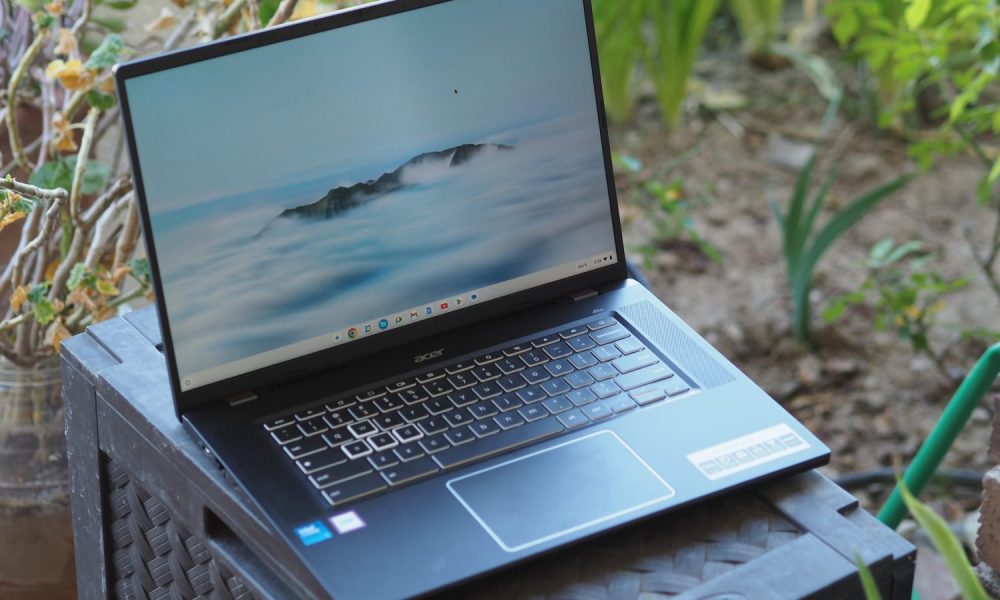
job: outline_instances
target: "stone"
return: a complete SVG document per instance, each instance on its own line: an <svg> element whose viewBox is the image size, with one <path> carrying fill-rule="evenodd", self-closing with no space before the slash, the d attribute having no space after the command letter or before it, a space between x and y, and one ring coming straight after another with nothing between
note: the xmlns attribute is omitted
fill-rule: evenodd
<svg viewBox="0 0 1000 600"><path fill-rule="evenodd" d="M822 371L822 365L819 359L812 355L808 355L799 360L796 367L796 379L804 386L811 386L815 385L819 382Z"/></svg>

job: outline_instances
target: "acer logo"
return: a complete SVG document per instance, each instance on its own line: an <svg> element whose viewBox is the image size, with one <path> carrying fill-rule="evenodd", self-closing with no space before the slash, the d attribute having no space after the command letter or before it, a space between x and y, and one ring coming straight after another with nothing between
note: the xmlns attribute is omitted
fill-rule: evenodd
<svg viewBox="0 0 1000 600"><path fill-rule="evenodd" d="M421 363L442 356L445 348L442 348L422 355L414 356L414 363Z"/></svg>

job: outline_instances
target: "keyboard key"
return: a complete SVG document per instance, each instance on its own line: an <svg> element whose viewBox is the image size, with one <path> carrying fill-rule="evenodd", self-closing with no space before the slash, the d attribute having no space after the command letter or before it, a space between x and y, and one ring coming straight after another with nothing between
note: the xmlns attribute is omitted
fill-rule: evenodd
<svg viewBox="0 0 1000 600"><path fill-rule="evenodd" d="M415 425L406 425L404 426L393 430L393 433L400 442L404 444L417 440L423 437L423 432Z"/></svg>
<svg viewBox="0 0 1000 600"><path fill-rule="evenodd" d="M432 454L450 447L450 444L442 433L434 436L423 438L418 444L427 454Z"/></svg>
<svg viewBox="0 0 1000 600"><path fill-rule="evenodd" d="M506 394L497 398L493 399L493 403L499 411L505 412L519 408L523 405L522 401L514 394Z"/></svg>
<svg viewBox="0 0 1000 600"><path fill-rule="evenodd" d="M353 479L328 489L323 492L325 499L333 506L338 507L388 488L385 482L378 474L373 473Z"/></svg>
<svg viewBox="0 0 1000 600"><path fill-rule="evenodd" d="M602 404L606 404L610 408L617 414L627 412L636 408L637 404L626 394L622 394L603 401Z"/></svg>
<svg viewBox="0 0 1000 600"><path fill-rule="evenodd" d="M593 356L602 362L609 362L622 356L621 352L615 347L610 345L596 348L592 351Z"/></svg>
<svg viewBox="0 0 1000 600"><path fill-rule="evenodd" d="M503 358L504 356L503 352L499 351L484 354L476 358L475 358L474 362L478 365L483 365L495 362Z"/></svg>
<svg viewBox="0 0 1000 600"><path fill-rule="evenodd" d="M374 401L374 406L383 413L388 412L402 408L405 404L398 394L389 394Z"/></svg>
<svg viewBox="0 0 1000 600"><path fill-rule="evenodd" d="M346 462L347 458L340 452L335 449L328 449L328 450L316 453L297 461L297 465L304 474L308 475L339 464Z"/></svg>
<svg viewBox="0 0 1000 600"><path fill-rule="evenodd" d="M398 440L390 432L384 432L372 436L368 438L368 442L376 452L392 448L398 445Z"/></svg>
<svg viewBox="0 0 1000 600"><path fill-rule="evenodd" d="M580 352L592 349L597 345L589 336L580 336L568 340L567 343L575 352Z"/></svg>
<svg viewBox="0 0 1000 600"><path fill-rule="evenodd" d="M298 424L298 428L304 436L309 437L315 436L326 432L329 428L323 419L313 419L315 420L306 421Z"/></svg>
<svg viewBox="0 0 1000 600"><path fill-rule="evenodd" d="M444 433L446 438L452 446L458 446L472 441L477 438L468 427L462 427L456 429L450 430Z"/></svg>
<svg viewBox="0 0 1000 600"><path fill-rule="evenodd" d="M379 410L370 403L367 404L359 404L348 409L348 413L352 416L352 420L362 420L379 414Z"/></svg>
<svg viewBox="0 0 1000 600"><path fill-rule="evenodd" d="M458 427L469 424L475 420L467 409L461 408L463 409L457 409L443 414L442 416L451 427Z"/></svg>
<svg viewBox="0 0 1000 600"><path fill-rule="evenodd" d="M519 355L532 349L532 346L528 343L524 343L522 344L517 344L504 349L503 352L508 357Z"/></svg>
<svg viewBox="0 0 1000 600"><path fill-rule="evenodd" d="M629 392L630 397L634 400L641 406L653 403L666 398L667 395L662 386L654 385L637 388Z"/></svg>
<svg viewBox="0 0 1000 600"><path fill-rule="evenodd" d="M330 412L336 412L352 406L356 403L354 398L349 397L345 397L326 403L325 408Z"/></svg>
<svg viewBox="0 0 1000 600"><path fill-rule="evenodd" d="M313 485L319 489L323 489L331 486L372 472L374 467L367 461L357 461L355 462L348 462L331 468L310 476Z"/></svg>
<svg viewBox="0 0 1000 600"><path fill-rule="evenodd" d="M264 425L265 430L272 431L281 428L286 427L296 422L296 420L292 417L281 417L267 422Z"/></svg>
<svg viewBox="0 0 1000 600"><path fill-rule="evenodd" d="M618 371L610 364L600 364L589 369L587 372L597 380L601 381L612 378L618 375Z"/></svg>
<svg viewBox="0 0 1000 600"><path fill-rule="evenodd" d="M623 339L629 337L631 335L625 328L618 326L600 330L590 334L590 337L599 345L609 344Z"/></svg>
<svg viewBox="0 0 1000 600"><path fill-rule="evenodd" d="M583 406L591 403L597 400L597 395L588 389L580 389L578 390L574 390L566 394L566 397L577 407Z"/></svg>
<svg viewBox="0 0 1000 600"><path fill-rule="evenodd" d="M323 417L323 421L332 429L342 427L356 420L354 418L348 411L341 411L336 411L328 414Z"/></svg>
<svg viewBox="0 0 1000 600"><path fill-rule="evenodd" d="M499 426L505 430L511 429L519 426L525 424L525 420L517 413L505 413L493 418L494 420Z"/></svg>
<svg viewBox="0 0 1000 600"><path fill-rule="evenodd" d="M422 405L433 415L437 415L452 409L456 406L447 398L434 398Z"/></svg>
<svg viewBox="0 0 1000 600"><path fill-rule="evenodd" d="M659 362L656 356L648 351L644 351L617 359L611 363L621 373L628 373Z"/></svg>
<svg viewBox="0 0 1000 600"><path fill-rule="evenodd" d="M398 396L405 404L412 405L423 401L429 398L429 394L423 390L423 386L418 387L413 387L405 390L399 393Z"/></svg>
<svg viewBox="0 0 1000 600"><path fill-rule="evenodd" d="M307 438L296 442L292 442L284 447L285 452L293 459L299 459L325 450L329 447L320 436L315 438Z"/></svg>
<svg viewBox="0 0 1000 600"><path fill-rule="evenodd" d="M590 423L589 419L578 409L574 409L558 416L559 422L569 430L577 429Z"/></svg>
<svg viewBox="0 0 1000 600"><path fill-rule="evenodd" d="M433 370L435 371L430 371L415 377L416 381L419 383L425 384L429 382L443 378L446 374L446 372L442 370Z"/></svg>
<svg viewBox="0 0 1000 600"><path fill-rule="evenodd" d="M420 428L424 431L425 435L433 435L448 429L449 425L443 418L437 416L424 420L419 423Z"/></svg>
<svg viewBox="0 0 1000 600"><path fill-rule="evenodd" d="M399 392L408 388L413 387L416 383L415 379L411 379L413 378L392 383L386 386L386 391L390 393L395 392Z"/></svg>
<svg viewBox="0 0 1000 600"><path fill-rule="evenodd" d="M581 354L577 354L572 356L568 359L572 365L578 369L585 369L597 364L599 361L595 358L591 352L582 352Z"/></svg>
<svg viewBox="0 0 1000 600"><path fill-rule="evenodd" d="M434 380L423 385L423 388L430 397L435 398L442 396L455 390L446 380Z"/></svg>
<svg viewBox="0 0 1000 600"><path fill-rule="evenodd" d="M480 399L485 400L498 396L503 393L503 389L495 382L486 382L473 387L473 390Z"/></svg>
<svg viewBox="0 0 1000 600"><path fill-rule="evenodd" d="M340 447L348 458L353 459L368 455L372 453L371 449L364 440L358 440L358 441L347 443Z"/></svg>
<svg viewBox="0 0 1000 600"><path fill-rule="evenodd" d="M413 423L428 417L430 416L430 414L424 405L417 404L419 405L409 406L399 410L399 414L406 422Z"/></svg>
<svg viewBox="0 0 1000 600"><path fill-rule="evenodd" d="M399 411L378 415L372 418L372 421L380 428L384 431L387 431L402 425L406 422Z"/></svg>
<svg viewBox="0 0 1000 600"><path fill-rule="evenodd" d="M453 374L469 370L476 366L474 361L464 361L446 367L446 373Z"/></svg>
<svg viewBox="0 0 1000 600"><path fill-rule="evenodd" d="M515 394L526 404L530 404L545 399L548 395L538 386L534 386L520 390Z"/></svg>
<svg viewBox="0 0 1000 600"><path fill-rule="evenodd" d="M322 435L322 437L328 445L332 447L340 445L347 442L354 441L354 437L350 433L345 426L345 428L330 431Z"/></svg>
<svg viewBox="0 0 1000 600"><path fill-rule="evenodd" d="M671 397L677 396L690 390L690 388L685 381L679 380L679 378L667 384L664 391Z"/></svg>
<svg viewBox="0 0 1000 600"><path fill-rule="evenodd" d="M450 400L454 407L460 408L479 401L481 399L471 390L463 390L465 391L456 392L449 394L448 399Z"/></svg>
<svg viewBox="0 0 1000 600"><path fill-rule="evenodd" d="M628 374L618 376L615 381L622 389L627 391L642 386L664 379L674 376L673 372L670 368L663 364L656 364Z"/></svg>
<svg viewBox="0 0 1000 600"><path fill-rule="evenodd" d="M612 318L603 318L598 320L593 321L587 324L588 328L593 331L605 328L617 324L616 320Z"/></svg>
<svg viewBox="0 0 1000 600"><path fill-rule="evenodd" d="M552 344L561 340L560 336L557 334L553 334L540 337L536 339L531 342L535 348L540 348Z"/></svg>
<svg viewBox="0 0 1000 600"><path fill-rule="evenodd" d="M373 400L382 396L386 393L384 389L376 389L374 390L370 390L356 395L356 399L360 402L364 402L368 401Z"/></svg>
<svg viewBox="0 0 1000 600"><path fill-rule="evenodd" d="M616 343L615 346L622 354L628 355L645 349L645 346L637 339L631 336L630 338L624 339Z"/></svg>
<svg viewBox="0 0 1000 600"><path fill-rule="evenodd" d="M556 360L545 365L544 368L554 377L558 377L574 371L574 368L568 360L560 359L561 360Z"/></svg>
<svg viewBox="0 0 1000 600"><path fill-rule="evenodd" d="M583 371L579 371L567 375L564 379L570 386L576 389L586 387L595 382L595 379L588 373Z"/></svg>
<svg viewBox="0 0 1000 600"><path fill-rule="evenodd" d="M573 327L560 332L560 338L567 339L575 337L583 334L584 333L588 332L588 328L584 325L581 326Z"/></svg>
<svg viewBox="0 0 1000 600"><path fill-rule="evenodd" d="M410 462L426 455L424 451L418 444L412 443L397 447L394 451L400 460L404 462Z"/></svg>
<svg viewBox="0 0 1000 600"><path fill-rule="evenodd" d="M449 376L447 380L455 389L459 390L470 387L478 383L478 380L469 372L461 372Z"/></svg>
<svg viewBox="0 0 1000 600"><path fill-rule="evenodd" d="M556 435L564 431L563 426L554 418L550 417L543 420L536 421L501 433L477 440L473 443L443 450L433 455L434 460L443 468L450 468L527 445Z"/></svg>
<svg viewBox="0 0 1000 600"><path fill-rule="evenodd" d="M299 412L295 414L295 418L299 421L304 421L320 417L326 413L325 407L314 407L316 408L307 409Z"/></svg>
<svg viewBox="0 0 1000 600"><path fill-rule="evenodd" d="M527 367L534 367L545 363L549 361L549 357L544 352L536 350L530 350L520 355L520 358Z"/></svg>
<svg viewBox="0 0 1000 600"><path fill-rule="evenodd" d="M439 468L437 464L429 458L421 458L410 462L406 462L381 472L382 477L392 486L397 486L437 472Z"/></svg>
<svg viewBox="0 0 1000 600"><path fill-rule="evenodd" d="M304 437L301 431L299 431L297 427L292 427L290 428L277 429L277 430L271 432L271 436L278 444L282 445L302 439Z"/></svg>
<svg viewBox="0 0 1000 600"><path fill-rule="evenodd" d="M500 426L491 420L485 420L483 421L478 421L470 426L475 435L480 438L499 433L501 430Z"/></svg>
<svg viewBox="0 0 1000 600"><path fill-rule="evenodd" d="M544 367L530 367L521 373L521 375L529 385L533 385L550 379L550 376Z"/></svg>
<svg viewBox="0 0 1000 600"><path fill-rule="evenodd" d="M379 429L370 421L362 421L357 423L354 423L348 426L348 429L352 435L359 439L378 433Z"/></svg>
<svg viewBox="0 0 1000 600"><path fill-rule="evenodd" d="M524 363L518 359L506 357L496 363L497 367L505 374L511 374L523 370L525 367Z"/></svg>
<svg viewBox="0 0 1000 600"><path fill-rule="evenodd" d="M600 398L606 398L617 394L621 391L617 385L612 381L604 381L593 384L589 389L593 392Z"/></svg>
<svg viewBox="0 0 1000 600"><path fill-rule="evenodd" d="M498 366L492 364L489 364L472 369L472 374L481 382L491 381L500 377L502 374Z"/></svg>
<svg viewBox="0 0 1000 600"><path fill-rule="evenodd" d="M571 386L562 379L555 379L542 383L540 387L550 396L555 396L567 393L572 390Z"/></svg>
<svg viewBox="0 0 1000 600"><path fill-rule="evenodd" d="M498 410L492 401L482 401L467 407L475 419L485 419L498 413Z"/></svg>
<svg viewBox="0 0 1000 600"><path fill-rule="evenodd" d="M386 451L371 455L367 458L375 469L380 470L393 466L399 463L399 459L393 451Z"/></svg>
<svg viewBox="0 0 1000 600"><path fill-rule="evenodd" d="M572 348L563 342L558 342L545 347L544 348L545 353L552 359L558 359L566 357L574 353L573 352Z"/></svg>
<svg viewBox="0 0 1000 600"><path fill-rule="evenodd" d="M504 391L508 392L512 392L525 387L526 386L524 378L516 374L514 375L501 377L497 382Z"/></svg>
<svg viewBox="0 0 1000 600"><path fill-rule="evenodd" d="M614 414L611 408L602 403L593 403L582 408L582 412L592 421L596 422L610 417Z"/></svg>
<svg viewBox="0 0 1000 600"><path fill-rule="evenodd" d="M559 396L550 398L542 402L542 405L553 415L572 409L574 405L564 396Z"/></svg>
<svg viewBox="0 0 1000 600"><path fill-rule="evenodd" d="M518 413L528 422L535 421L547 417L549 413L540 405L536 404L534 405L525 406L518 410Z"/></svg>

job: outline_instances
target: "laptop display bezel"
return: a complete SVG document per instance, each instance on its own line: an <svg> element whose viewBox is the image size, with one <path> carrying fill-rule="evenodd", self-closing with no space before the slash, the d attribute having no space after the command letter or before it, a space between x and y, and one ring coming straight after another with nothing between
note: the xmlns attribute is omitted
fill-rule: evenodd
<svg viewBox="0 0 1000 600"><path fill-rule="evenodd" d="M599 287L626 278L627 273L598 61L598 56L590 0L579 0L585 13L593 79L617 260L614 264L487 302L348 343L186 391L182 389L157 260L156 250L130 116L126 82L130 79L330 30L448 2L460 2L464 0L384 0L325 15L233 37L204 45L117 65L114 70L123 123L146 242L170 383L177 414L238 394L325 371L341 364L477 322L502 316L535 304L545 303L583 289Z"/></svg>

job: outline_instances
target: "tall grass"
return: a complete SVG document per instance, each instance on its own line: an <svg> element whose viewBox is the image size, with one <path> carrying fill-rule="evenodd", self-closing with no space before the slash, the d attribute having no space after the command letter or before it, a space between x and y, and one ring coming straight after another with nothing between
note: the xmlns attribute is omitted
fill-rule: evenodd
<svg viewBox="0 0 1000 600"><path fill-rule="evenodd" d="M777 40L781 25L781 18L786 0L730 0L729 4L732 12L735 17L744 40L744 44L748 54L752 57L760 57L772 54L774 45Z"/></svg>

